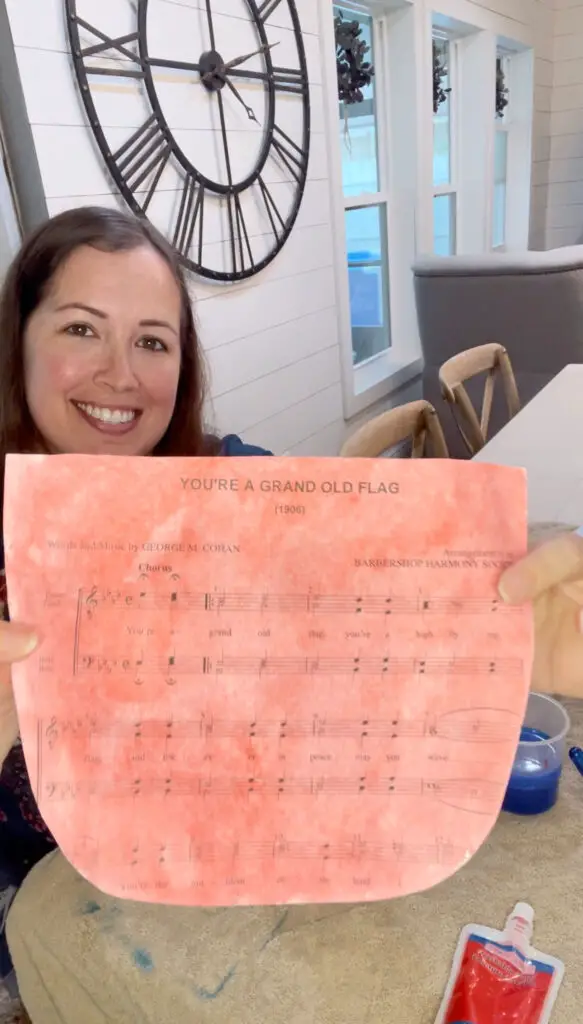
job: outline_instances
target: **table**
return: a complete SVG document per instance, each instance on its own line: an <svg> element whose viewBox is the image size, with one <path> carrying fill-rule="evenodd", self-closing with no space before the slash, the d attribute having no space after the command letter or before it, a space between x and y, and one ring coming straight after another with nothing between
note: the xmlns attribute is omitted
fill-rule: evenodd
<svg viewBox="0 0 583 1024"><path fill-rule="evenodd" d="M488 840L469 864L449 880L430 891L390 902L360 905L206 910L152 906L107 898L77 874L58 851L43 860L28 876L8 916L8 937L23 996L33 1024L99 1024L108 1019L124 1024L174 1024L178 1019L203 1024L257 1024L315 1024L433 1024L449 972L453 952L462 926L472 921L500 928L516 901L527 900L536 910L534 945L565 960L566 974L551 1024L571 1024L582 1016L583 948L580 932L583 910L583 779L566 763L558 805L548 814L527 820L502 814ZM529 472L530 521L583 523L583 417L583 366L567 366L477 457L482 461L525 466ZM583 744L583 701L565 701L573 725L569 742Z"/></svg>
<svg viewBox="0 0 583 1024"><path fill-rule="evenodd" d="M576 364L567 366L498 433L474 459L478 461L526 467L528 473L529 499L529 521L534 522L555 522L579 525L583 523L583 365Z"/></svg>
<svg viewBox="0 0 583 1024"><path fill-rule="evenodd" d="M557 806L545 815L530 820L503 814L488 840L469 864L449 880L430 891L394 901L354 906L320 906L211 910L152 906L107 898L78 875L58 852L47 857L29 874L8 917L8 937L23 996L33 1024L102 1024L106 1019L124 1024L175 1024L176 1020L204 1024L291 1024L433 1024L460 929L470 921L500 927L517 900L530 901L536 910L535 944L565 960L567 970L551 1024L572 1024L580 1018L583 971L583 947L580 932L583 915L583 779L567 764ZM583 745L583 702L565 702L572 719L572 740Z"/></svg>

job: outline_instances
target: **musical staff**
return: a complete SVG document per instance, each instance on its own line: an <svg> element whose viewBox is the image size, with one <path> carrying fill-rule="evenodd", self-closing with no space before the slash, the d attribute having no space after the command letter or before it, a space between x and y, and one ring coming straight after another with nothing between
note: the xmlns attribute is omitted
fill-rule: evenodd
<svg viewBox="0 0 583 1024"><path fill-rule="evenodd" d="M462 846L438 839L433 843L417 844L401 840L386 843L370 842L357 835L338 842L311 842L292 840L280 835L270 840L227 843L191 841L173 845L170 852L173 863L230 864L259 861L267 864L290 861L319 861L324 865L333 861L355 866L368 863L419 864L440 864L452 867L463 864L468 858L468 850ZM168 849L165 844L147 841L136 844L127 852L119 848L107 850L107 859L124 862L134 869L142 862L155 859L164 864L168 858ZM95 861L99 859L99 841L83 836L75 845L75 852L88 852Z"/></svg>
<svg viewBox="0 0 583 1024"><path fill-rule="evenodd" d="M518 675L524 670L522 660L518 658L453 657L445 658L428 657L428 658L388 656L369 658L365 657L343 658L318 657L310 658L273 657L225 657L218 659L204 658L204 670L206 674L263 675L373 675L418 675L485 676L495 674Z"/></svg>
<svg viewBox="0 0 583 1024"><path fill-rule="evenodd" d="M318 616L343 615L374 615L379 616L428 614L433 615L515 615L521 610L507 605L495 597L457 597L453 595L438 595L425 597L421 595L363 595L310 593L304 594L282 594L262 592L194 592L186 590L104 590L94 587L80 593L80 601L87 615L93 616L99 608L140 612L174 610L181 612L202 612L291 614L302 613ZM68 601L67 595L48 593L45 602L54 608Z"/></svg>
<svg viewBox="0 0 583 1024"><path fill-rule="evenodd" d="M436 740L465 743L507 743L515 738L520 719L501 708L455 709L441 716L426 716L414 719L400 718L380 718L338 719L315 715L303 719L283 717L278 719L223 719L204 713L197 719L141 719L131 723L93 718L62 720L55 718L40 724L51 750L62 738L71 737L85 741L90 738L144 741L222 740L226 739L271 740L353 741L376 740Z"/></svg>
<svg viewBox="0 0 583 1024"><path fill-rule="evenodd" d="M78 674L103 674L122 673L166 675L221 675L260 676L270 675L379 676L477 676L504 675L516 677L523 673L523 663L520 658L508 657L497 658L477 657L405 657L393 656L344 658L267 656L263 657L226 657L215 658L186 654L173 654L166 656L146 656L131 659L122 655L108 656L96 653L84 654L80 653L77 660L76 670Z"/></svg>
<svg viewBox="0 0 583 1024"><path fill-rule="evenodd" d="M494 803L502 798L506 782L467 778L447 779L404 778L393 776L378 778L365 776L345 777L322 776L258 777L199 776L175 773L167 778L155 776L114 783L108 779L47 782L44 786L44 796L49 801L64 801L97 796L101 799L118 799L129 796L140 797L237 798L248 797L340 797L427 798L446 803L466 803L470 806L461 809L472 810L471 803Z"/></svg>
<svg viewBox="0 0 583 1024"><path fill-rule="evenodd" d="M76 674L85 675L95 674L102 675L120 674L139 675L145 674L160 676L189 675L203 674L209 671L208 660L202 657L187 655L182 655L178 657L174 654L163 656L141 656L137 658L129 658L123 655L82 654L78 652L75 666Z"/></svg>

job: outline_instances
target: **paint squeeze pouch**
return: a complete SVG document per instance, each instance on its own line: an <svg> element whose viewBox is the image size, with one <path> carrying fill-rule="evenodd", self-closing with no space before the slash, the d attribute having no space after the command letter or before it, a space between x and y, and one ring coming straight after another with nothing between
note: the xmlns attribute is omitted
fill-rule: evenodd
<svg viewBox="0 0 583 1024"><path fill-rule="evenodd" d="M548 1024L564 973L564 964L555 957L541 953L530 946L534 917L533 907L525 903L517 903L506 923L504 932L471 923L463 929L458 943L448 984L435 1024Z"/></svg>

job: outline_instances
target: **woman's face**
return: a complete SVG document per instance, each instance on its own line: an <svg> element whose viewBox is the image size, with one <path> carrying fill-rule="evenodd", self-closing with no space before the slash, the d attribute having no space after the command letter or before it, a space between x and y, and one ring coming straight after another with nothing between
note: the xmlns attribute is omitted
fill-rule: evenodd
<svg viewBox="0 0 583 1024"><path fill-rule="evenodd" d="M174 409L181 365L180 338L181 304L179 287L163 258L148 245L127 252L107 253L84 245L73 252L56 273L43 299L30 318L25 331L24 344L26 397L31 414L51 453L145 455L150 453L166 432Z"/></svg>

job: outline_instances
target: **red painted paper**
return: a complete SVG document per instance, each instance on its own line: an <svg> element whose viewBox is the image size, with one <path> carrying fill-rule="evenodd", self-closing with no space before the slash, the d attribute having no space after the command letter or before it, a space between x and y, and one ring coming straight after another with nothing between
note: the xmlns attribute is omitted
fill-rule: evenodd
<svg viewBox="0 0 583 1024"><path fill-rule="evenodd" d="M307 459L134 459L82 456L8 456L4 537L11 618L36 624L44 639L37 653L12 671L26 759L40 810L67 858L90 881L109 894L165 903L219 905L384 899L424 889L451 875L476 852L495 822L509 775L528 691L532 655L531 614L500 605L495 588L502 568L526 548L526 485L522 470L450 461Z"/></svg>

